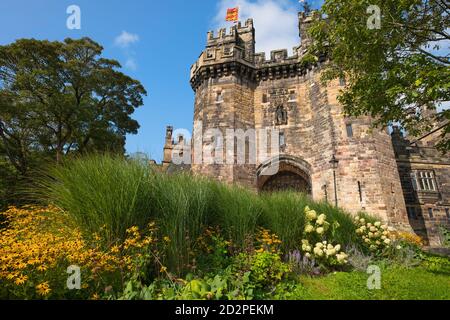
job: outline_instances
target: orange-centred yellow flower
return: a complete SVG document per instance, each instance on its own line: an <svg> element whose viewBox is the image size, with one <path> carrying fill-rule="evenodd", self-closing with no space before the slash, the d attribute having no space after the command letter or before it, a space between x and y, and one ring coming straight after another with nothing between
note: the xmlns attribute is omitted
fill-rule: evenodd
<svg viewBox="0 0 450 320"><path fill-rule="evenodd" d="M48 282L43 282L45 283L38 284L36 287L37 293L42 296L47 296L51 291L50 287L49 286Z"/></svg>
<svg viewBox="0 0 450 320"><path fill-rule="evenodd" d="M27 281L28 277L26 275L23 275L19 276L17 279L16 277L15 284L17 285L21 285L25 283Z"/></svg>

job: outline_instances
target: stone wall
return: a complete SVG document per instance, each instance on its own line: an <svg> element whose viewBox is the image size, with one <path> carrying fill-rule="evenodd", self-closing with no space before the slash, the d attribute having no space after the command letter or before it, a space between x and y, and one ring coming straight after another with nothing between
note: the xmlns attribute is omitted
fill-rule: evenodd
<svg viewBox="0 0 450 320"><path fill-rule="evenodd" d="M201 125L201 130L194 130L198 135L193 137L193 146L200 146L200 158L193 157L192 171L196 174L207 175L229 183L237 183L259 191L269 187L278 188L280 181L309 192L314 199L334 203L337 199L338 205L353 213L365 211L378 215L381 219L403 229L430 232L430 223L441 218L448 222L447 216L443 214L450 198L450 179L449 164L443 164L442 159L424 147L416 153L422 155L411 160L412 153L404 154L407 143L391 138L386 130L372 130L370 117L347 118L336 98L346 82L336 80L325 86L320 83L320 74L324 60L312 65L303 62L302 57L306 52L309 42L305 32L313 17L299 14L300 34L304 40L294 50L294 56L288 56L287 50L274 50L267 59L264 54L255 54L255 32L251 18L243 27L240 23L228 32L222 29L216 36L212 31L208 33L206 49L191 68L191 84L195 93L194 126ZM229 148L231 157L226 154L228 140L205 139L210 129L218 130L224 139L227 135L227 129L242 130L261 129L266 128L278 129L285 143L280 147L279 154L280 175L271 177L263 175L268 165L266 159L257 159L256 163L248 163L251 152L246 153L246 164L237 164L236 148ZM408 180L411 171L422 166L433 169L439 182L439 197L430 201L435 194L419 195L409 189ZM413 205L423 211L433 204L436 215L428 220L422 213L423 221L412 221L407 214L406 205ZM336 169L336 191L334 187L333 168L330 161L334 155L339 162ZM213 164L205 156L212 153L216 158ZM257 152L263 143L256 134ZM172 147L170 143L166 143L165 155ZM215 146L215 152L210 151Z"/></svg>
<svg viewBox="0 0 450 320"><path fill-rule="evenodd" d="M450 157L443 154L435 148L437 142L441 133L439 130L435 133L422 138L406 137L403 134L398 128L394 128L392 138L395 148L398 170L400 176L404 197L409 214L407 216L410 224L416 233L423 237L431 245L435 246L440 244L439 230L439 226L445 226L450 227ZM420 172L432 172L436 184L434 190L421 190L420 185L418 188L417 174Z"/></svg>

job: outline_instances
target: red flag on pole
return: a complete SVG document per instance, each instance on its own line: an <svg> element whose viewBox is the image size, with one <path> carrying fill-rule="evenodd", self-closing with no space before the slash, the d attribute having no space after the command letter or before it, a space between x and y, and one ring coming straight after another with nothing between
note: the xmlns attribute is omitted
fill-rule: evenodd
<svg viewBox="0 0 450 320"><path fill-rule="evenodd" d="M226 21L230 21L234 22L238 21L239 17L239 8L237 7L235 8L227 9Z"/></svg>

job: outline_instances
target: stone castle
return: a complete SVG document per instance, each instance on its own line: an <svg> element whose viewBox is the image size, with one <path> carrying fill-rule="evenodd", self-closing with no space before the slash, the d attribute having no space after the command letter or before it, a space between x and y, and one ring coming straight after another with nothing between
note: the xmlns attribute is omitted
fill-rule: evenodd
<svg viewBox="0 0 450 320"><path fill-rule="evenodd" d="M246 130L251 129L278 128L280 152L276 159L247 164L193 162L188 168L194 173L210 176L229 183L237 183L258 191L291 189L311 195L314 199L328 201L354 213L366 211L376 215L390 224L404 229L413 230L432 245L439 245L438 225L450 225L450 159L437 151L434 146L440 133L439 128L422 137L405 137L399 129L394 128L391 134L386 130L371 129L371 119L367 117L346 117L337 99L339 92L345 85L345 79L336 80L325 86L320 83L321 66L327 62L306 63L304 58L311 40L306 32L315 15L299 12L299 45L293 49L293 55L289 56L287 50L273 50L268 58L262 53L255 53L255 31L252 18L243 25L239 22L228 31L222 28L217 34L208 31L206 48L192 67L190 73L190 83L195 93L194 122L201 125L203 131L212 128L224 131L229 128ZM173 153L180 144L186 145L186 139L173 137L173 127L167 127L163 165L171 171ZM276 161L279 171L269 176L263 172ZM215 143L212 140L201 142L204 149Z"/></svg>

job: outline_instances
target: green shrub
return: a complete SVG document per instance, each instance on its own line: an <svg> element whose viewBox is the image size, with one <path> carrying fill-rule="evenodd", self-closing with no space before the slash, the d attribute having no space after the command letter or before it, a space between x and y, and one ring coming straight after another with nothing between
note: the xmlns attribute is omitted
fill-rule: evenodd
<svg viewBox="0 0 450 320"><path fill-rule="evenodd" d="M422 260L422 264L425 269L430 272L441 274L445 275L450 276L450 258L446 257L443 257L435 255L422 253L421 256Z"/></svg>
<svg viewBox="0 0 450 320"><path fill-rule="evenodd" d="M208 228L197 240L196 249L198 250L195 252L196 256L198 269L206 273L226 268L230 263L231 254L230 249L230 242L224 239L219 230L211 228Z"/></svg>
<svg viewBox="0 0 450 320"><path fill-rule="evenodd" d="M290 270L289 265L283 262L278 254L265 251L252 254L242 253L235 257L235 260L233 264L233 270L238 274L245 274L249 271L249 276L252 283L259 289L266 288L279 282L285 277Z"/></svg>
<svg viewBox="0 0 450 320"><path fill-rule="evenodd" d="M443 225L439 225L438 228L438 230L442 245L447 248L450 248L450 231L449 227Z"/></svg>

